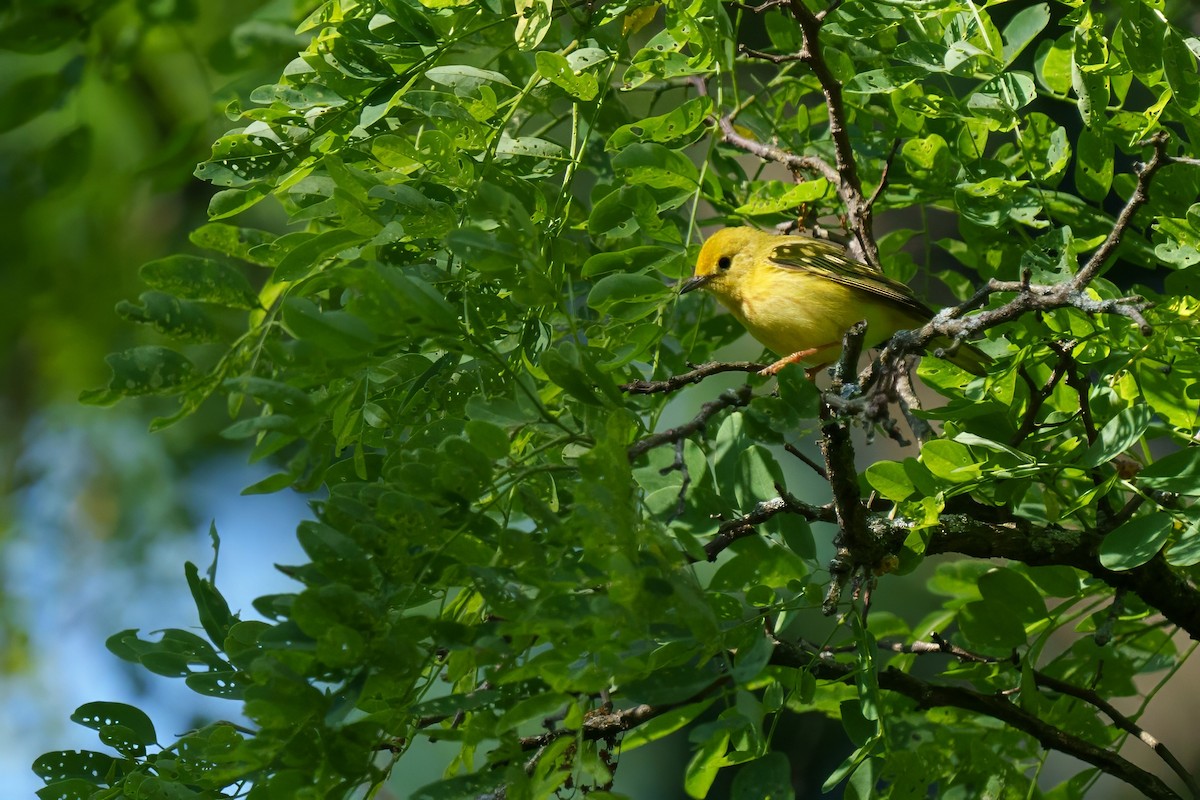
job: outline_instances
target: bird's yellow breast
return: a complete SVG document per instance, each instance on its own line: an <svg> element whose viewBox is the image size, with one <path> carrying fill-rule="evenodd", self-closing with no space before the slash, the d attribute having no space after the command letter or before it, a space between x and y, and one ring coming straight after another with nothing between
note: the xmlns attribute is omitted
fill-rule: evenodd
<svg viewBox="0 0 1200 800"><path fill-rule="evenodd" d="M787 355L805 350L818 349L822 352L807 360L817 364L826 361L840 351L845 332L858 321L866 319L868 324L865 346L873 347L891 336L896 331L912 325L901 313L875 302L861 291L801 271L773 265L761 265L750 280L741 281L730 291L716 291L717 297L739 320L757 340L779 355Z"/></svg>

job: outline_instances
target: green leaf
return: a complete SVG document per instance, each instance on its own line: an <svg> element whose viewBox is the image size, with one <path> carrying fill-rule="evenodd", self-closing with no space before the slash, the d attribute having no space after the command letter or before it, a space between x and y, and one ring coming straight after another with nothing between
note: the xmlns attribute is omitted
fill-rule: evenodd
<svg viewBox="0 0 1200 800"><path fill-rule="evenodd" d="M0 94L0 133L4 133L19 127L63 102L76 79L77 69L72 69L68 66L60 71L27 77L9 84Z"/></svg>
<svg viewBox="0 0 1200 800"><path fill-rule="evenodd" d="M957 619L962 634L973 647L990 654L1007 653L1027 642L1023 624L1012 614L1008 604L981 600L967 603L958 612Z"/></svg>
<svg viewBox="0 0 1200 800"><path fill-rule="evenodd" d="M800 207L805 204L814 202L823 198L829 193L830 185L823 177L789 185L780 181L772 181L755 184L751 193L743 204L735 209L735 213L748 216L773 215Z"/></svg>
<svg viewBox="0 0 1200 800"><path fill-rule="evenodd" d="M225 219L234 216L255 205L270 195L270 187L265 185L256 185L247 189L237 188L225 189L214 194L210 200L208 207L208 215L211 220Z"/></svg>
<svg viewBox="0 0 1200 800"><path fill-rule="evenodd" d="M862 766L869 763L871 754L878 749L882 740L880 737L872 738L869 743L857 749L844 759L842 763L828 776L822 786L822 792L830 792L843 780L855 773Z"/></svg>
<svg viewBox="0 0 1200 800"><path fill-rule="evenodd" d="M1108 194L1113 180L1114 160L1114 144L1099 131L1085 128L1080 133L1077 145L1075 182L1081 196L1100 203Z"/></svg>
<svg viewBox="0 0 1200 800"><path fill-rule="evenodd" d="M1051 18L1048 4L1040 3L1016 13L1005 27L1002 34L1004 42L1003 54L1005 66L1012 64L1020 53L1027 47L1046 26Z"/></svg>
<svg viewBox="0 0 1200 800"><path fill-rule="evenodd" d="M594 382L581 363L581 356L578 350L568 342L563 342L558 349L548 350L542 354L541 366L550 380L562 388L572 397L585 403L596 406L606 406L604 392L598 392Z"/></svg>
<svg viewBox="0 0 1200 800"><path fill-rule="evenodd" d="M1173 566L1188 567L1200 563L1200 513L1193 516L1191 523L1175 543L1165 552L1166 561Z"/></svg>
<svg viewBox="0 0 1200 800"><path fill-rule="evenodd" d="M612 164L617 176L630 185L644 185L656 189L681 189L690 191L696 187L698 180L698 172L692 161L683 154L656 143L639 143L627 146L613 157Z"/></svg>
<svg viewBox="0 0 1200 800"><path fill-rule="evenodd" d="M967 99L967 107L971 113L994 124L995 129L1006 130L1019 122L1018 111L1033 101L1037 96L1034 80L1024 72L1007 72L993 79L982 86Z"/></svg>
<svg viewBox="0 0 1200 800"><path fill-rule="evenodd" d="M807 379L802 369L797 368L782 370L777 377L777 381L779 398L783 401L802 419L812 419L818 416L821 399L815 383Z"/></svg>
<svg viewBox="0 0 1200 800"><path fill-rule="evenodd" d="M1167 512L1155 512L1147 515L1133 518L1109 533L1101 543L1099 551L1100 563L1106 568L1119 571L1131 569L1142 565L1149 561L1162 547L1170 533L1173 525L1173 518Z"/></svg>
<svg viewBox="0 0 1200 800"><path fill-rule="evenodd" d="M527 51L535 49L543 40L553 21L553 15L552 0L516 0L517 19L514 34L515 42L520 50ZM545 52L538 52L540 69L540 58Z"/></svg>
<svg viewBox="0 0 1200 800"><path fill-rule="evenodd" d="M1200 77L1197 73L1196 57L1181 36L1173 30L1168 29L1164 38L1162 54L1164 73L1175 99L1184 114L1194 114L1200 107Z"/></svg>
<svg viewBox="0 0 1200 800"><path fill-rule="evenodd" d="M742 646L738 648L730 675L740 685L747 684L759 678L763 670L768 664L775 649L775 642L760 631L756 631L749 647Z"/></svg>
<svg viewBox="0 0 1200 800"><path fill-rule="evenodd" d="M496 724L495 729L497 733L503 733L514 730L527 723L534 722L543 723L547 717L551 717L575 699L570 695L559 693L549 692L524 698L515 704L503 714Z"/></svg>
<svg viewBox="0 0 1200 800"><path fill-rule="evenodd" d="M1039 112L1033 112L1025 117L1025 125L1022 141L1022 150L1032 175L1042 182L1050 181L1054 186L1061 180L1070 161L1071 149L1065 128L1046 115Z"/></svg>
<svg viewBox="0 0 1200 800"><path fill-rule="evenodd" d="M795 793L792 783L792 769L787 756L783 752L773 751L758 759L752 761L739 769L734 778L731 793L732 800L793 800Z"/></svg>
<svg viewBox="0 0 1200 800"><path fill-rule="evenodd" d="M160 333L185 342L203 342L213 340L216 336L216 326L212 319L200 305L160 292L146 292L139 296L140 306L126 301L119 301L115 309L117 314L125 320L150 326Z"/></svg>
<svg viewBox="0 0 1200 800"><path fill-rule="evenodd" d="M39 789L35 793L40 800L89 800L96 790L96 783L80 778L72 778L61 781L55 781Z"/></svg>
<svg viewBox="0 0 1200 800"><path fill-rule="evenodd" d="M239 621L237 616L233 614L225 600L211 581L200 577L197 566L190 561L185 563L185 573L188 585L197 608L201 624L212 641L218 644L224 642L232 626ZM215 522L209 526L215 535Z"/></svg>
<svg viewBox="0 0 1200 800"><path fill-rule="evenodd" d="M908 173L915 183L925 185L944 185L956 179L960 168L958 161L944 139L936 133L923 138L907 140L900 151Z"/></svg>
<svg viewBox="0 0 1200 800"><path fill-rule="evenodd" d="M1162 43L1168 34L1165 23L1159 19L1156 12L1139 3L1130 5L1125 8L1117 25L1117 32L1122 42L1122 48L1127 61L1134 72L1140 75L1148 76L1159 71L1163 65L1163 50Z"/></svg>
<svg viewBox="0 0 1200 800"><path fill-rule="evenodd" d="M21 15L10 15L8 24L0 29L0 49L26 54L48 53L77 38L87 35L86 20L81 16L65 13L62 7L47 3L43 6L23 8Z"/></svg>
<svg viewBox="0 0 1200 800"><path fill-rule="evenodd" d="M232 667L218 655L210 643L195 634L180 629L168 629L162 632L160 640L156 642L140 639L136 630L131 629L112 635L106 642L106 647L120 658L142 664L147 669L153 673L169 677L185 677L201 666L207 669L198 671L227 671Z"/></svg>
<svg viewBox="0 0 1200 800"><path fill-rule="evenodd" d="M980 473L979 465L966 446L949 440L935 439L924 444L921 451L921 462L935 476L957 483L973 481L979 477Z"/></svg>
<svg viewBox="0 0 1200 800"><path fill-rule="evenodd" d="M871 94L889 92L905 87L926 76L926 71L918 67L904 66L902 67L889 67L861 72L855 75L844 87L844 91L851 94Z"/></svg>
<svg viewBox="0 0 1200 800"><path fill-rule="evenodd" d="M582 268L582 276L589 277L619 271L627 273L644 273L652 269L675 274L674 263L680 260L681 254L676 250L661 246L639 246L626 249L596 253L585 261Z"/></svg>
<svg viewBox="0 0 1200 800"><path fill-rule="evenodd" d="M73 779L83 779L96 786L107 786L116 784L129 771L131 763L103 753L85 750L57 751L47 753L39 757L33 762L32 769L40 777L48 783Z"/></svg>
<svg viewBox="0 0 1200 800"><path fill-rule="evenodd" d="M1079 463L1082 467L1093 468L1106 463L1127 450L1143 435L1153 420L1155 414L1149 405L1139 404L1123 409L1107 422L1084 454Z"/></svg>
<svg viewBox="0 0 1200 800"><path fill-rule="evenodd" d="M270 262L259 259L250 253L254 248L268 244L276 238L275 234L260 230L235 226L223 223L211 223L200 226L189 234L189 240L198 247L262 266L273 266Z"/></svg>
<svg viewBox="0 0 1200 800"><path fill-rule="evenodd" d="M857 698L841 701L838 706L838 713L844 730L850 742L858 746L863 746L877 737L879 730L878 721L869 719L863 714L861 699Z"/></svg>
<svg viewBox="0 0 1200 800"><path fill-rule="evenodd" d="M1145 489L1154 489L1192 496L1200 496L1200 447L1188 447L1181 451L1158 459L1152 464L1141 471L1137 478L1138 485Z"/></svg>
<svg viewBox="0 0 1200 800"><path fill-rule="evenodd" d="M506 133L502 133L496 148L497 158L516 157L528 157L538 159L565 160L563 148L559 145L545 139L530 136L510 137Z"/></svg>
<svg viewBox="0 0 1200 800"><path fill-rule="evenodd" d="M122 703L110 702L91 702L78 707L71 717L72 721L97 731L102 731L108 727L119 726L126 730L133 741L142 747L157 744L157 737L153 724L148 715L136 707Z"/></svg>
<svg viewBox="0 0 1200 800"><path fill-rule="evenodd" d="M280 281L295 281L317 270L321 261L335 256L352 245L363 241L362 235L348 229L336 229L296 239L282 237L274 241L271 248L277 255L275 278Z"/></svg>
<svg viewBox="0 0 1200 800"><path fill-rule="evenodd" d="M669 288L659 279L648 275L618 273L601 278L593 287L588 296L588 305L601 314L610 314L617 318L629 321L641 318L657 310L659 302L668 294Z"/></svg>
<svg viewBox="0 0 1200 800"><path fill-rule="evenodd" d="M377 337L363 321L347 312L338 310L324 311L309 299L300 297L288 297L283 303L283 320L288 330L295 338L312 344L334 357L343 358L359 357L364 351L374 348L377 343Z"/></svg>
<svg viewBox="0 0 1200 800"><path fill-rule="evenodd" d="M187 386L196 375L195 367L185 356L173 350L157 346L142 346L107 356L105 360L113 372L107 389L85 391L80 396L80 402L93 405L110 405L122 397L172 394Z"/></svg>
<svg viewBox="0 0 1200 800"><path fill-rule="evenodd" d="M270 405L277 410L284 409L309 410L313 407L313 402L306 392L279 381L245 375L227 379L224 384L230 391L246 394Z"/></svg>
<svg viewBox="0 0 1200 800"><path fill-rule="evenodd" d="M538 72L542 77L562 89L571 96L584 101L591 101L597 96L599 89L595 76L587 73L577 73L566 58L556 53L545 51L538 51L535 56ZM545 3L549 7L549 0Z"/></svg>
<svg viewBox="0 0 1200 800"><path fill-rule="evenodd" d="M1071 90L1072 84L1073 52L1074 45L1071 33L1066 33L1056 40L1043 42L1039 47L1035 61L1036 74L1040 82L1053 94L1064 96Z"/></svg>
<svg viewBox="0 0 1200 800"><path fill-rule="evenodd" d="M175 255L146 263L139 269L139 276L151 287L183 298L241 309L259 308L258 296L242 272L230 265L211 259L193 256Z"/></svg>
<svg viewBox="0 0 1200 800"><path fill-rule="evenodd" d="M622 749L628 751L665 737L683 728L697 718L715 702L716 698L711 698L669 710L656 716L625 734L622 743Z"/></svg>
<svg viewBox="0 0 1200 800"><path fill-rule="evenodd" d="M214 142L210 159L199 164L193 173L196 177L218 186L234 188L244 188L261 180L274 173L283 166L286 155L279 143L265 132L252 134L237 133L227 135Z"/></svg>
<svg viewBox="0 0 1200 800"><path fill-rule="evenodd" d="M1077 28L1074 37L1071 74L1072 88L1076 94L1079 113L1087 128L1101 127L1105 119L1105 110L1109 101L1109 86L1107 78L1095 68L1107 62L1107 46L1101 32L1093 28Z"/></svg>
<svg viewBox="0 0 1200 800"><path fill-rule="evenodd" d="M699 135L703 133L703 124L712 110L712 102L707 96L688 100L665 114L646 118L617 128L609 138L605 145L606 150L617 153L633 143L650 142L688 144Z"/></svg>
<svg viewBox="0 0 1200 800"><path fill-rule="evenodd" d="M660 668L644 678L630 682L625 688L625 695L633 701L651 704L671 704L691 700L722 677L713 665L688 665L679 667Z"/></svg>
<svg viewBox="0 0 1200 800"><path fill-rule="evenodd" d="M882 461L873 464L867 468L864 474L868 483L885 498L894 502L900 502L906 500L915 493L916 488L909 477L903 464L890 461Z"/></svg>
<svg viewBox="0 0 1200 800"><path fill-rule="evenodd" d="M606 235L615 238L621 238L629 236L641 229L652 229L657 223L658 207L653 197L645 187L639 185L625 186L602 197L593 207L588 219L588 232L594 236Z"/></svg>
<svg viewBox="0 0 1200 800"><path fill-rule="evenodd" d="M749 513L756 504L777 495L775 485L782 485L784 481L781 467L767 448L756 444L743 450L737 461L738 468L736 481L733 486L734 494L740 509L744 513Z"/></svg>
<svg viewBox="0 0 1200 800"><path fill-rule="evenodd" d="M425 76L436 84L446 86L454 91L458 96L468 96L474 94L482 86L494 84L515 88L513 83L503 74L498 72L461 64L459 65L446 65L434 67L426 71Z"/></svg>
<svg viewBox="0 0 1200 800"><path fill-rule="evenodd" d="M707 796L719 770L724 764L724 758L730 735L727 730L717 729L711 733L694 755L685 769L684 780L684 789L688 796L697 800L701 800Z"/></svg>
<svg viewBox="0 0 1200 800"><path fill-rule="evenodd" d="M1014 570L1002 567L989 570L980 577L978 587L984 600L990 602L998 603L1005 607L1014 618L1027 625L1032 624L1045 619L1047 610L1045 602L1035 585L1027 578Z"/></svg>
<svg viewBox="0 0 1200 800"><path fill-rule="evenodd" d="M467 800L491 794L498 787L505 786L505 775L503 771L498 770L471 773L433 782L414 790L410 800ZM457 0L422 0L423 4L459 2Z"/></svg>

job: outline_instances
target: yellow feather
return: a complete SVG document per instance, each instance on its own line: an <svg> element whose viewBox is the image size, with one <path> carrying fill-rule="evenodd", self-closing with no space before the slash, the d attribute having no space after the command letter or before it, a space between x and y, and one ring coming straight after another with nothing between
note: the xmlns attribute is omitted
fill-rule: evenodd
<svg viewBox="0 0 1200 800"><path fill-rule="evenodd" d="M702 287L713 294L762 343L781 357L812 350L799 361L816 367L833 362L840 352L845 331L864 318L868 325L864 346L879 346L899 330L921 327L933 314L912 293L908 287L848 258L841 247L805 236L776 236L744 226L717 231L702 247L693 277L682 286L681 293ZM987 356L966 345L952 357L957 364L976 374L983 374Z"/></svg>

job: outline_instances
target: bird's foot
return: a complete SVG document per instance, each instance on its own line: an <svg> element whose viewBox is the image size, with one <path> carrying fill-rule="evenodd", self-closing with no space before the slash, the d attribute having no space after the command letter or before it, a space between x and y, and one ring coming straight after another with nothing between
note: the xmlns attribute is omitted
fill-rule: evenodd
<svg viewBox="0 0 1200 800"><path fill-rule="evenodd" d="M795 352L777 361L760 371L760 375L768 377L773 376L788 365L802 362L828 348L833 345L824 345L819 347L811 348ZM810 381L815 380L816 374L833 362L825 362L805 369L806 376Z"/></svg>

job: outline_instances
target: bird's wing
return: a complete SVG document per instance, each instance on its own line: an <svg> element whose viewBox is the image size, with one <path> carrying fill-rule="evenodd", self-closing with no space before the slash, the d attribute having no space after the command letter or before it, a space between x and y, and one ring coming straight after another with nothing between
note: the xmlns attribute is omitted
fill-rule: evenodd
<svg viewBox="0 0 1200 800"><path fill-rule="evenodd" d="M918 299L907 285L888 277L868 266L848 258L844 250L835 244L807 237L788 237L773 247L771 260L781 267L804 271L842 285L862 291L891 302L900 308L924 319L932 318L934 312Z"/></svg>

